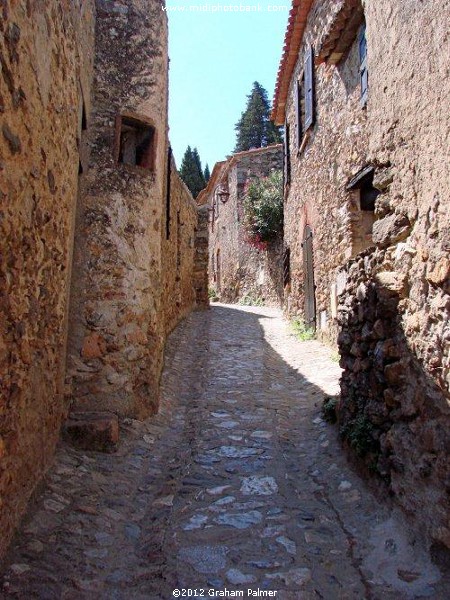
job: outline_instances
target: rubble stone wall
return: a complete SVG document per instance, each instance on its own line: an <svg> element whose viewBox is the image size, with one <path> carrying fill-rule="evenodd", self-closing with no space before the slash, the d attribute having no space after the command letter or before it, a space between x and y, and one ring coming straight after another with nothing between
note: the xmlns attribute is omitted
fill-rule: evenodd
<svg viewBox="0 0 450 600"><path fill-rule="evenodd" d="M310 46L317 49L335 11L335 1L315 2L309 15L298 59L290 85L286 110L286 118L289 125L290 169L290 184L285 187L285 216L284 243L290 250L290 284L284 289L284 309L288 317L303 317L305 306L305 279L303 250L304 228L308 225L312 229L317 333L319 338L334 345L338 333L334 297L337 270L352 254L352 246L355 235L352 230L354 197L346 190L346 184L367 162L367 111L360 106L359 65L359 51L356 37L343 60L337 66L325 64L315 65L315 122L298 144L295 92L296 81L301 79L306 55Z"/></svg>
<svg viewBox="0 0 450 600"><path fill-rule="evenodd" d="M162 302L165 318L165 334L169 333L176 325L194 306L196 302L196 295L194 277L196 231L198 223L197 206L186 186L179 176L172 158L171 164L170 189L170 201L169 205L170 217L169 228L164 231L163 242L163 297Z"/></svg>
<svg viewBox="0 0 450 600"><path fill-rule="evenodd" d="M416 2L409 0L399 3L365 2L367 26L369 76L368 125L370 133L368 153L370 161L377 166L373 184L382 192L377 201L373 238L376 249L357 258L343 269L342 277L347 282L340 298L339 322L341 330L339 342L344 370L340 411L341 428L349 437L359 424L364 424L368 444L374 444L364 459L388 481L398 501L410 514L419 515L424 528L433 540L450 548L450 527L448 505L450 486L449 448L450 444L449 344L450 283L450 224L448 150L449 123L444 99L450 94L450 83L447 75L449 50L448 32L444 24L450 16L450 3L428 2L418 12ZM427 44L416 43L426 36Z"/></svg>
<svg viewBox="0 0 450 600"><path fill-rule="evenodd" d="M217 292L221 300L227 302L247 301L251 302L261 300L267 305L280 306L282 291L282 240L269 244L268 249L257 249L248 242L248 235L243 224L244 213L243 204L246 188L252 179L268 176L273 170L282 170L282 146L274 146L237 154L229 161L230 166L219 185L225 186L229 193L226 203L222 202L213 191L209 201L210 205L215 201L215 212L216 218L210 230L210 284Z"/></svg>
<svg viewBox="0 0 450 600"><path fill-rule="evenodd" d="M67 411L64 395L65 352L67 329L67 310L79 163L79 144L85 115L90 111L90 90L94 36L94 1L62 2L58 0L42 0L38 2L1 2L0 8L0 358L0 556L4 550L35 486L51 461L62 421Z"/></svg>
<svg viewBox="0 0 450 600"><path fill-rule="evenodd" d="M209 213L207 205L202 205L198 207L198 218L197 227L195 233L195 247L194 270L194 286L196 298L196 308L199 310L209 309L208 271L209 267Z"/></svg>
<svg viewBox="0 0 450 600"><path fill-rule="evenodd" d="M165 225L165 184L167 172L167 110L168 76L167 19L159 0L133 0L129 2L109 2L97 0L95 75L92 116L88 136L90 151L89 167L83 175L83 191L77 228L71 310L71 331L69 345L69 375L74 401L73 408L78 411L110 410L122 415L143 416L157 410L159 377L161 371L165 329L162 304L162 231ZM127 164L119 158L120 131L118 121L120 116L133 118L154 128L152 166L148 168Z"/></svg>

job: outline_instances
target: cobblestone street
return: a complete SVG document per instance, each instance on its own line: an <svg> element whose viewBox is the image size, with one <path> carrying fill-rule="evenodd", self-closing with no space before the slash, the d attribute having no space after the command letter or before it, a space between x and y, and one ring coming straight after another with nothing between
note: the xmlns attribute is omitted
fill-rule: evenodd
<svg viewBox="0 0 450 600"><path fill-rule="evenodd" d="M168 342L160 414L144 423L128 420L122 426L120 450L115 454L84 453L62 444L52 468L14 542L3 567L2 598L140 600L173 598L173 589L197 589L197 597L211 597L210 591L248 592L277 591L276 599L366 599L448 598L448 583L397 515L382 499L376 497L349 464L337 439L337 429L321 420L321 405L325 396L338 393L339 366L332 358L332 351L315 341L299 342L291 333L277 310L215 304L210 311L191 314L174 332Z"/></svg>

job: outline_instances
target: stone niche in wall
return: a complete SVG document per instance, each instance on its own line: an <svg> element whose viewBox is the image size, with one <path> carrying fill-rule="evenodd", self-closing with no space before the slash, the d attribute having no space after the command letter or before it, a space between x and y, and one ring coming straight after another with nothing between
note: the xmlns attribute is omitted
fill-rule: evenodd
<svg viewBox="0 0 450 600"><path fill-rule="evenodd" d="M369 166L364 168L352 178L346 188L349 198L347 205L348 209L348 218L350 239L350 243L347 249L346 256L348 259L353 258L361 252L374 245L373 236L373 228L376 218L375 211L377 198L381 192L373 186L374 170L373 166Z"/></svg>

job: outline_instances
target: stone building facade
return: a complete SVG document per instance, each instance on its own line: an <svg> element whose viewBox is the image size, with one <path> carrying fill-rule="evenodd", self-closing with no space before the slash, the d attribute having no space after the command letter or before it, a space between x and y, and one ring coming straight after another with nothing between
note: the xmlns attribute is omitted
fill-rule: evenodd
<svg viewBox="0 0 450 600"><path fill-rule="evenodd" d="M179 177L169 151L167 115L168 75L167 20L161 0L63 0L43 0L39 2L0 2L0 498L0 556L4 551L34 489L51 462L62 424L70 411L110 411L112 423L120 415L142 417L157 410L159 377L162 365L165 338L178 320L197 304L206 306L206 261L196 246L203 247L208 228Z"/></svg>
<svg viewBox="0 0 450 600"><path fill-rule="evenodd" d="M223 302L250 302L261 301L269 305L280 305L282 294L282 281L281 264L282 243L281 239L269 244L266 249L260 249L249 243L249 236L244 226L243 219L244 215L243 202L247 187L252 180L268 176L273 170L281 170L283 158L282 147L280 144L238 153L224 161L215 165L207 187L200 195L197 201L208 204L209 212L209 285Z"/></svg>
<svg viewBox="0 0 450 600"><path fill-rule="evenodd" d="M364 460L370 471L380 474L401 506L410 514L420 518L425 531L435 543L450 547L449 483L450 479L449 341L450 211L447 199L450 183L448 164L449 123L444 100L449 94L449 39L445 24L450 16L450 3L433 1L418 5L412 0L397 3L353 0L327 1L295 0L292 7L276 89L273 116L278 124L286 125L285 164L285 243L290 251L290 283L285 292L287 314L300 314L316 328L320 338L339 345L343 372L338 413L342 436Z"/></svg>

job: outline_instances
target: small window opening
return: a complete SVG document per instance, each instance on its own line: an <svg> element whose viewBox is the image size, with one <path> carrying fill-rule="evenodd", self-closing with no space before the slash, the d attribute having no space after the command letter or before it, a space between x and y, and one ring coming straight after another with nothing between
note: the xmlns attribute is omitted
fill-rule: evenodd
<svg viewBox="0 0 450 600"><path fill-rule="evenodd" d="M118 162L127 165L140 167L145 169L154 170L154 164L155 128L148 124L134 118L122 116L120 119L120 133L118 157Z"/></svg>
<svg viewBox="0 0 450 600"><path fill-rule="evenodd" d="M81 127L82 132L87 130L87 119L86 110L84 102L83 101L82 108Z"/></svg>
<svg viewBox="0 0 450 600"><path fill-rule="evenodd" d="M352 215L350 222L350 236L351 244L348 253L348 257L353 257L362 251L373 245L372 234L372 229L375 218L375 208L376 200L380 192L373 185L374 169L371 165L361 170L349 183L347 189L350 193L350 198L349 209Z"/></svg>
<svg viewBox="0 0 450 600"><path fill-rule="evenodd" d="M368 211L375 212L375 202L380 192L375 188L373 187L372 183L373 177L373 173L371 179L372 180L363 182L360 188L360 210L364 211Z"/></svg>

